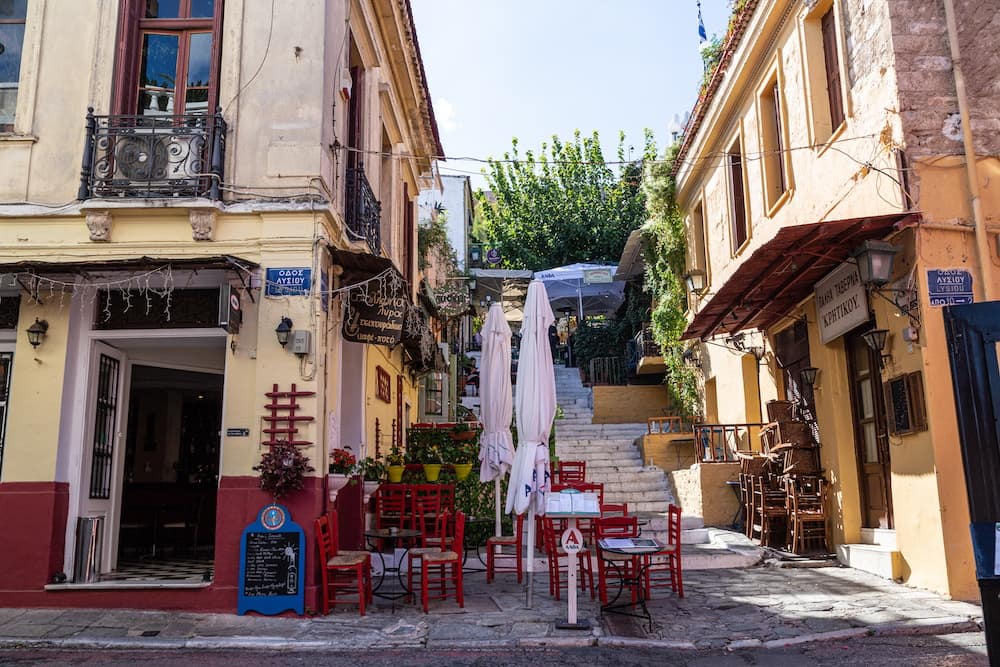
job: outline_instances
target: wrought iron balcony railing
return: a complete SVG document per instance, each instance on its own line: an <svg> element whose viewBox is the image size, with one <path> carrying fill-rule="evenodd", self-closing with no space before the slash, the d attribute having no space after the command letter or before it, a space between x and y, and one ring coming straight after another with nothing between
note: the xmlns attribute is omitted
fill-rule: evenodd
<svg viewBox="0 0 1000 667"><path fill-rule="evenodd" d="M645 325L634 337L635 344L640 357L662 357L662 349L654 340L652 329Z"/></svg>
<svg viewBox="0 0 1000 667"><path fill-rule="evenodd" d="M346 195L345 214L348 230L357 239L366 241L373 255L379 255L381 248L380 240L381 228L381 204L376 198L364 172L363 164L359 163L358 167L348 167L346 177Z"/></svg>
<svg viewBox="0 0 1000 667"><path fill-rule="evenodd" d="M92 107L87 112L86 137L78 199L99 197L207 197L218 201L223 172L227 126L219 109L212 115L198 114L153 116L139 115L94 115Z"/></svg>

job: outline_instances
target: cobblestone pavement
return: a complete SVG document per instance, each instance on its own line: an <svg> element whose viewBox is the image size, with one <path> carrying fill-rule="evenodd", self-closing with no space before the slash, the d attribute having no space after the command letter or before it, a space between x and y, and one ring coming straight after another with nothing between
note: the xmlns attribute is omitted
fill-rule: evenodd
<svg viewBox="0 0 1000 667"><path fill-rule="evenodd" d="M668 593L658 593L649 605L655 621L650 632L643 621L600 614L598 604L586 595L580 598L579 617L591 621L590 630L559 630L555 623L566 618L566 602L550 598L545 573L536 576L533 609L526 609L524 590L511 575L501 575L495 584L487 586L482 573L467 574L466 608L460 610L453 601L439 602L425 616L413 604L381 602L364 618L349 606L324 617L301 618L123 610L37 609L0 609L0 647L151 648L290 648L321 651L378 648L480 648L604 646L654 646L673 649L773 648L823 640L849 641L860 636L981 632L981 609L976 605L951 601L849 569L833 568L791 570L757 567L746 569L693 571L685 574L685 598L680 601Z"/></svg>

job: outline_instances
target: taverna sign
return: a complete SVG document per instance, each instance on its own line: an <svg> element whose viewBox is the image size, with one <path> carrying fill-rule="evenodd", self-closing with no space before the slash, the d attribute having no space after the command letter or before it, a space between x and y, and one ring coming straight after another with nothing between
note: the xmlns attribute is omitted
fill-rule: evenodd
<svg viewBox="0 0 1000 667"><path fill-rule="evenodd" d="M866 292L861 281L857 265L853 263L843 263L815 285L815 297L820 335L822 342L826 344L869 320L869 311Z"/></svg>

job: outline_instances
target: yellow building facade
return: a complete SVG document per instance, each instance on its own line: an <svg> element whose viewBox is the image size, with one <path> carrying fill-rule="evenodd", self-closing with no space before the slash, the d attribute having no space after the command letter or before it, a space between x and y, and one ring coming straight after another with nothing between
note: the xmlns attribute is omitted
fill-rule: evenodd
<svg viewBox="0 0 1000 667"><path fill-rule="evenodd" d="M4 312L0 342L6 400L0 466L0 508L15 517L17 540L1 558L0 605L235 608L241 531L269 500L254 469L274 441L291 440L312 465L302 489L281 499L312 541L312 519L331 509L341 514L342 538L360 539L360 495L330 505L325 480L330 451L347 446L357 457L384 455L416 409L420 377L432 366L436 342L416 298L416 195L435 179L434 159L442 153L408 3L401 0L294 0L277 3L219 0L59 3L31 0L13 3L16 46L9 43L1 72L14 72L0 102L0 307ZM100 571L105 574L151 556L188 557L200 562L204 581L148 595L94 584L81 590L78 525L98 526ZM362 290L371 301L393 300L408 316L396 326L398 344L377 344L350 326L352 295ZM305 604L315 608L316 583L311 567L305 578ZM26 330L36 321L41 329L30 342ZM388 394L380 390L380 372L388 375Z"/></svg>
<svg viewBox="0 0 1000 667"><path fill-rule="evenodd" d="M962 599L978 598L969 532L969 514L942 311L944 304L997 299L997 239L1000 196L995 183L1000 147L995 100L990 98L987 67L973 66L966 71L965 89L956 93L955 53L943 8L924 3L829 0L810 3L763 0L746 4L724 46L722 63L693 112L675 167L679 203L687 217L689 270L705 277L705 289L690 294L690 324L686 334L700 354L707 422L766 423L763 405L773 398L793 401L803 419L814 424L824 473L830 483L827 511L831 546L845 563ZM863 281L864 249L887 244L895 262L886 282ZM958 51L994 63L998 49L967 32L956 32ZM974 2L958 7L958 25L978 11L996 14L996 7ZM804 369L819 369L811 386ZM762 353L759 372L753 349Z"/></svg>

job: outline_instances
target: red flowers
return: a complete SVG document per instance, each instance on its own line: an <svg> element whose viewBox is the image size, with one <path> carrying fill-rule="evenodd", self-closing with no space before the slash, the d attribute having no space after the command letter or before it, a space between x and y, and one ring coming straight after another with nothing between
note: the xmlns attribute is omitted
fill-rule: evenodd
<svg viewBox="0 0 1000 667"><path fill-rule="evenodd" d="M334 449L330 454L329 474L352 474L356 464L356 459L347 449Z"/></svg>

